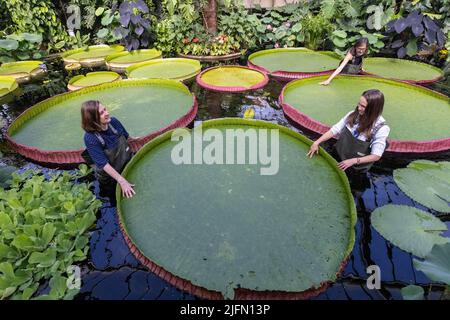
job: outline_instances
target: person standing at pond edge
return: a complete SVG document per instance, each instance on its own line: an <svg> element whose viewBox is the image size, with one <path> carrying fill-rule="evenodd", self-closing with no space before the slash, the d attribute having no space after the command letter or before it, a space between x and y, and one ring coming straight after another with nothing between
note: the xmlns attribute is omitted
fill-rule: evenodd
<svg viewBox="0 0 450 320"><path fill-rule="evenodd" d="M390 129L382 115L384 104L384 96L382 92L376 89L372 89L363 92L355 109L347 114L337 123L312 144L307 154L311 158L314 154L318 154L320 143L329 140L334 136L339 135L338 141L335 146L337 152L342 161L337 165L342 171L353 166L356 171L363 172L369 170L373 163L379 160L383 154L387 146L387 139Z"/></svg>
<svg viewBox="0 0 450 320"><path fill-rule="evenodd" d="M128 182L120 173L131 158L132 152L128 143L129 134L120 122L115 118L110 116L105 106L98 101L94 100L90 100L83 103L81 110L82 127L85 132L84 137L84 141L86 148L82 155L88 164L93 165L95 174L100 183L100 189L104 191L106 189L113 191L115 186L115 180L119 183L123 196L128 198L133 196L135 192L133 188L134 185Z"/></svg>
<svg viewBox="0 0 450 320"><path fill-rule="evenodd" d="M341 73L348 74L358 74L362 71L363 57L367 53L369 45L368 38L362 37L356 42L354 46L349 49L345 57L341 62L339 66L330 76L327 80L319 83L319 84L324 85L328 85L332 81L334 77Z"/></svg>

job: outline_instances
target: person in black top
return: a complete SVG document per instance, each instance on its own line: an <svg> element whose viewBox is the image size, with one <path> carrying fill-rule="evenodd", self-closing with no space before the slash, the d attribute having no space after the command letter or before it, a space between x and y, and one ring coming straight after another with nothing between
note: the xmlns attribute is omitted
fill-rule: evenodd
<svg viewBox="0 0 450 320"><path fill-rule="evenodd" d="M336 76L341 73L350 74L358 74L362 71L362 67L363 57L368 51L369 43L367 38L363 37L358 40L353 47L351 47L337 69L333 73L326 81L320 82L321 85L329 85L332 79Z"/></svg>
<svg viewBox="0 0 450 320"><path fill-rule="evenodd" d="M117 181L121 188L123 196L128 198L133 196L135 192L132 184L127 181L120 173L131 158L132 152L128 144L129 134L117 118L111 117L105 106L98 101L94 100L83 102L81 110L82 127L85 131L84 140L86 146L86 150L82 155L86 162L94 167L95 174L100 183L100 189L106 194L112 193L115 188L115 182ZM113 191L108 192L104 190Z"/></svg>

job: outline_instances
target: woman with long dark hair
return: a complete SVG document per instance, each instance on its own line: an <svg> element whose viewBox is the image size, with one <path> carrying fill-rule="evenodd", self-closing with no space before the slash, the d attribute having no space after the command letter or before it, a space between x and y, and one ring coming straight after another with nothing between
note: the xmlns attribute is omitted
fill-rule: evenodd
<svg viewBox="0 0 450 320"><path fill-rule="evenodd" d="M335 146L337 152L342 161L337 165L340 169L345 170L351 166L358 171L367 171L373 164L381 158L387 146L387 139L390 129L382 115L384 104L384 96L381 91L374 89L363 92L355 109L347 114L337 123L312 144L307 154L310 158L319 151L319 144L335 136L339 136L338 140Z"/></svg>
<svg viewBox="0 0 450 320"><path fill-rule="evenodd" d="M367 54L369 43L368 38L362 37L349 49L345 57L342 61L337 69L330 76L326 81L320 82L321 85L328 85L332 81L334 77L341 73L350 74L359 74L362 70L363 57Z"/></svg>
<svg viewBox="0 0 450 320"><path fill-rule="evenodd" d="M119 120L110 116L105 106L98 101L94 100L83 102L81 110L81 125L85 132L84 139L86 150L82 155L88 164L93 165L96 177L100 183L100 190L109 195L114 192L115 186L115 182L119 183L123 196L128 198L133 196L135 192L133 188L134 185L128 182L120 173L132 156L132 152L127 141L130 136Z"/></svg>

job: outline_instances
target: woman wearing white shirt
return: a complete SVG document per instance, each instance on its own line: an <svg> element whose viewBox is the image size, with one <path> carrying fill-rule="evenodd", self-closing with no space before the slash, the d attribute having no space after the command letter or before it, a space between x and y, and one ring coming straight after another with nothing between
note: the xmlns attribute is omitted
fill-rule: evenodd
<svg viewBox="0 0 450 320"><path fill-rule="evenodd" d="M342 171L352 166L359 171L366 171L372 166L374 162L380 159L387 145L387 140L390 130L381 114L382 114L384 103L384 95L379 90L374 89L364 91L355 110L350 112L311 145L309 152L306 154L311 158L313 155L318 153L320 143L328 140L336 135L340 135L335 147L338 154L342 161L337 165Z"/></svg>

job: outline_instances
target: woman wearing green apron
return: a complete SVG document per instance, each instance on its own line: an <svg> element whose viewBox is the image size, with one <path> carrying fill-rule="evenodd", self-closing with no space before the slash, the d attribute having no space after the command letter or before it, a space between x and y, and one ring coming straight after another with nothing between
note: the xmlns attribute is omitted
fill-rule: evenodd
<svg viewBox="0 0 450 320"><path fill-rule="evenodd" d="M341 62L339 66L333 73L326 81L320 82L321 85L329 85L332 79L336 76L341 73L348 74L359 74L362 70L363 56L367 53L368 49L369 43L367 38L363 37L358 40L352 48L350 48L345 57Z"/></svg>
<svg viewBox="0 0 450 320"><path fill-rule="evenodd" d="M133 196L135 192L133 188L134 185L128 182L120 173L131 158L132 152L127 141L129 135L119 120L110 116L106 108L99 101L91 100L83 103L81 110L82 127L85 131L84 140L86 146L86 150L82 155L86 162L94 167L95 176L100 181L100 190L109 195L114 194L115 182L119 183L123 196L128 198Z"/></svg>
<svg viewBox="0 0 450 320"><path fill-rule="evenodd" d="M355 171L364 172L369 170L373 163L379 160L387 147L387 139L390 129L382 115L384 103L384 95L379 90L373 89L363 92L355 109L347 114L343 118L311 145L309 152L306 154L311 158L313 155L318 153L320 143L328 140L335 136L339 136L338 140L335 146L337 153L342 161L337 166L342 170L352 167Z"/></svg>

